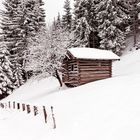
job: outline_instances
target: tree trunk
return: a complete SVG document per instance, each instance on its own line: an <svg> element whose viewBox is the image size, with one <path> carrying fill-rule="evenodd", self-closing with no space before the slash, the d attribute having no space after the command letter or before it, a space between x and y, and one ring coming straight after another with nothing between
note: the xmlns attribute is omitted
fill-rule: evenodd
<svg viewBox="0 0 140 140"><path fill-rule="evenodd" d="M62 87L63 83L62 85L62 81L57 70L55 70L55 75L58 80L60 84L60 87Z"/></svg>

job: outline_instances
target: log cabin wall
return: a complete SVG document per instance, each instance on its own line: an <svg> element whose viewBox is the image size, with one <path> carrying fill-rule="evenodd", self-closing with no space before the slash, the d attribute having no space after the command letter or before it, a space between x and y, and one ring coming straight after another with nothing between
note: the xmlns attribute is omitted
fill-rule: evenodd
<svg viewBox="0 0 140 140"><path fill-rule="evenodd" d="M108 78L112 76L112 60L95 60L77 59L71 59L64 62L64 69L65 69L63 73L63 82L68 86L76 86L80 85L94 81L103 79Z"/></svg>
<svg viewBox="0 0 140 140"><path fill-rule="evenodd" d="M64 67L65 65L65 71L64 69L65 73L63 75L63 82L68 86L78 86L79 82L78 84L79 80L79 73L77 60L71 59L73 60L69 60L66 62L65 63Z"/></svg>
<svg viewBox="0 0 140 140"><path fill-rule="evenodd" d="M79 85L80 85L90 82L103 79L108 78L112 76L112 60L79 60L79 68L80 78L79 83L80 81Z"/></svg>

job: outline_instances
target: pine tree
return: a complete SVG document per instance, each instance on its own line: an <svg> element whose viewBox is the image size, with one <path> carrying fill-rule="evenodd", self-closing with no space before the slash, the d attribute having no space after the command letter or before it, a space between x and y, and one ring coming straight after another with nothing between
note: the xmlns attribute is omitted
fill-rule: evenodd
<svg viewBox="0 0 140 140"><path fill-rule="evenodd" d="M0 51L0 97L5 97L12 93L12 92L15 88L15 87L14 83L15 79L13 75L13 68L12 64L9 60L9 53L7 49L6 51L6 47L1 46Z"/></svg>
<svg viewBox="0 0 140 140"><path fill-rule="evenodd" d="M55 23L55 30L58 30L62 28L62 23L60 13L58 13L56 22Z"/></svg>
<svg viewBox="0 0 140 140"><path fill-rule="evenodd" d="M96 13L95 9L96 5L96 2L93 0L77 0L75 1L74 16L74 23L73 25L75 37L74 46L92 47L93 48L98 47L98 43L97 28Z"/></svg>
<svg viewBox="0 0 140 140"><path fill-rule="evenodd" d="M140 20L138 16L139 16L140 11L139 0L128 0L130 1L126 1L126 4L129 11L130 18L129 22L130 28L130 32L129 33L133 35L134 39L133 47L136 47L137 39L137 35L139 28L139 24Z"/></svg>
<svg viewBox="0 0 140 140"><path fill-rule="evenodd" d="M40 28L45 27L45 13L42 7L45 4L41 1L43 0L5 0L4 4L5 6L5 10L3 11L2 12L3 17L1 25L2 25L3 34L4 38L4 41L10 53L10 59L11 59L15 69L14 71L17 76L18 86L20 84L18 83L23 83L24 79L25 79L26 73L24 69L26 61L26 56L28 52L30 46L29 45L30 40L34 40L35 42L35 37L38 32L39 32Z"/></svg>
<svg viewBox="0 0 140 140"><path fill-rule="evenodd" d="M64 7L64 11L65 13L62 17L62 25L64 29L70 31L71 30L72 22L72 17L70 5L70 1L69 0L65 0Z"/></svg>
<svg viewBox="0 0 140 140"><path fill-rule="evenodd" d="M2 19L1 26L3 33L3 40L5 45L7 49L10 54L9 57L11 62L13 66L13 70L14 72L17 68L16 65L19 64L21 65L23 59L24 50L25 50L23 45L22 44L22 30L20 26L21 22L21 18L22 14L21 9L21 1L19 0L5 0L4 2L5 10L3 10L1 14L2 14ZM20 66L20 70L21 68L20 74L18 70L18 72L15 72L22 77L20 83L24 83L23 74L23 70L22 66ZM15 78L15 82L18 82L18 76L16 80ZM19 87L18 85L17 87Z"/></svg>
<svg viewBox="0 0 140 140"><path fill-rule="evenodd" d="M100 44L100 48L104 49L111 50L115 53L119 55L121 55L123 50L125 49L125 31L121 29L121 27L122 23L126 21L128 18L128 17L116 4L116 0L102 0L98 5L96 9L98 12L97 17L97 21L98 19L99 24L98 28L99 36L101 39Z"/></svg>

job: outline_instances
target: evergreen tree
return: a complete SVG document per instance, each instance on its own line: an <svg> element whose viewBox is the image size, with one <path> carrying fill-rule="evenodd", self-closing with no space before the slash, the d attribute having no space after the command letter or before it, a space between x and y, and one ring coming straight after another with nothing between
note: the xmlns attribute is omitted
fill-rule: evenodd
<svg viewBox="0 0 140 140"><path fill-rule="evenodd" d="M14 83L15 79L13 75L13 70L12 72L13 68L12 64L9 60L9 53L6 49L6 47L1 46L0 51L0 91L1 97L5 97L12 93L12 92L15 87Z"/></svg>
<svg viewBox="0 0 140 140"><path fill-rule="evenodd" d="M26 60L26 56L28 52L30 45L29 47L29 43L31 39L35 41L35 37L38 32L39 32L40 28L45 26L45 13L42 7L45 4L41 1L43 0L5 0L4 3L5 9L6 10L2 11L2 17L3 17L1 25L2 25L3 34L4 38L4 41L10 53L10 59L11 59L15 69L14 71L17 76L18 85L20 84L18 83L23 83L26 73L24 69Z"/></svg>
<svg viewBox="0 0 140 140"><path fill-rule="evenodd" d="M95 9L96 5L96 1L92 0L77 0L75 1L74 16L74 23L73 25L75 37L74 46L92 47L98 47L98 43L97 28L96 14Z"/></svg>
<svg viewBox="0 0 140 140"><path fill-rule="evenodd" d="M22 15L20 7L21 7L21 1L19 0L5 0L4 3L5 9L6 10L2 11L2 19L1 26L3 33L3 40L6 47L10 54L9 56L10 60L12 63L13 67L13 71L14 71L18 68L15 66L18 64L21 64L22 58L24 51L24 50L23 46L21 42L22 42L22 31L20 26L21 22L21 15ZM24 83L23 74L23 70L22 66L18 67L21 69L20 73L16 72L16 73L22 77L20 83ZM18 82L18 76L16 80L15 78L15 82Z"/></svg>
<svg viewBox="0 0 140 140"><path fill-rule="evenodd" d="M134 38L133 48L134 47L136 47L137 39L137 32L138 34L140 20L138 16L139 16L140 10L139 0L128 0L130 1L125 1L126 4L129 11L129 15L130 17L129 23L130 29L129 34L132 34Z"/></svg>
<svg viewBox="0 0 140 140"><path fill-rule="evenodd" d="M60 13L58 13L57 19L55 23L55 30L58 30L62 28L62 23Z"/></svg>
<svg viewBox="0 0 140 140"><path fill-rule="evenodd" d="M72 22L72 17L70 5L70 1L68 0L66 0L64 4L64 11L65 13L62 17L62 22L63 28L64 28L69 31L71 30Z"/></svg>
<svg viewBox="0 0 140 140"><path fill-rule="evenodd" d="M25 53L28 49L28 39L31 38L35 37L36 34L42 26L45 26L45 13L42 7L45 4L41 1L43 0L5 0L4 4L5 6L5 10L1 13L3 14L2 25L3 34L5 38L5 41L12 56L23 66L24 66L23 59L24 61Z"/></svg>
<svg viewBox="0 0 140 140"><path fill-rule="evenodd" d="M98 19L99 24L98 28L99 36L101 39L100 44L100 48L104 49L111 50L115 53L119 55L121 55L123 50L124 50L125 46L125 31L121 29L121 27L122 23L126 21L128 18L128 17L125 13L125 12L120 9L116 4L116 0L101 0L96 9L98 12L97 17L97 21Z"/></svg>

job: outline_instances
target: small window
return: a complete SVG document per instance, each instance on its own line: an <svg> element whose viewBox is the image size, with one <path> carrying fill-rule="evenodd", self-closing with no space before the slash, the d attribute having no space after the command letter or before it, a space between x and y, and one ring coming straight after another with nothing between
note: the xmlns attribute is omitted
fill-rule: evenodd
<svg viewBox="0 0 140 140"><path fill-rule="evenodd" d="M71 71L74 71L74 65L71 65Z"/></svg>

